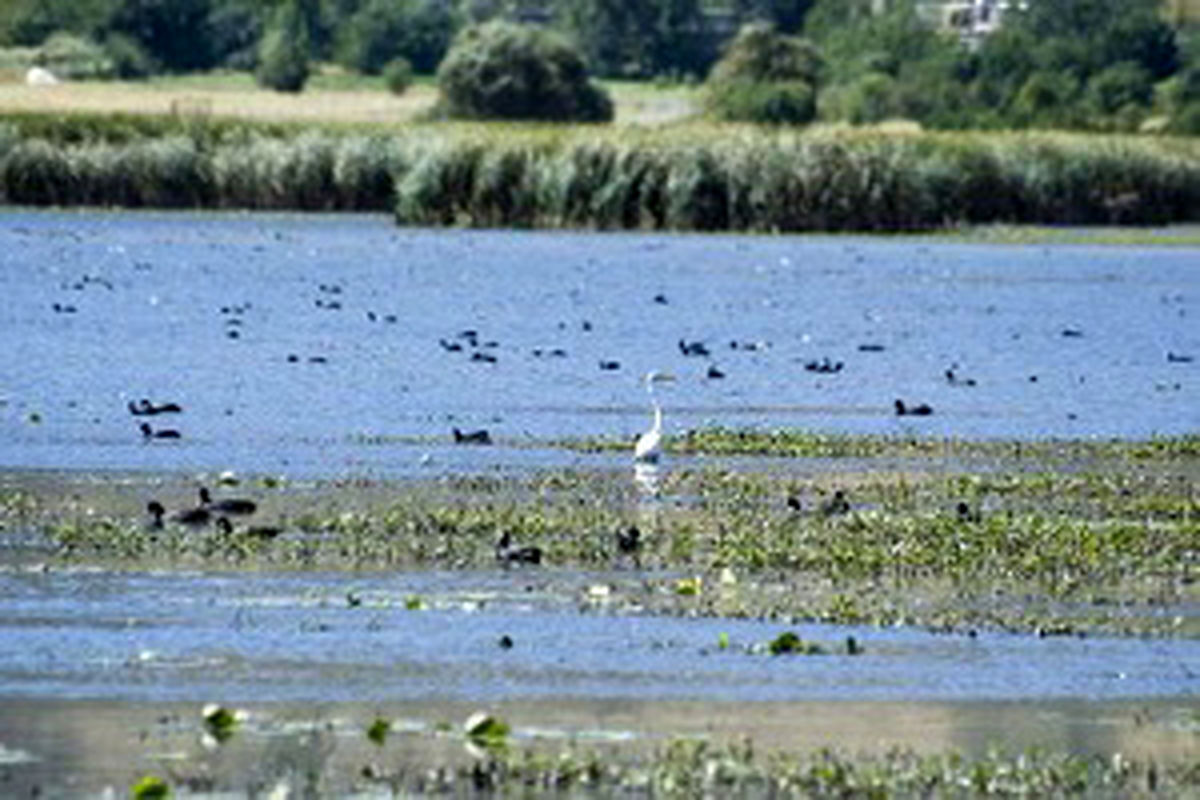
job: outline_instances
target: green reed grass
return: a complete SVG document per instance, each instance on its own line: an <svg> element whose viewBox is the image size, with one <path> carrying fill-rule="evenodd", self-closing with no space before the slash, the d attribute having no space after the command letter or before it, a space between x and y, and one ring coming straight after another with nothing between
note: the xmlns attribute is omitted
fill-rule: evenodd
<svg viewBox="0 0 1200 800"><path fill-rule="evenodd" d="M300 126L182 118L9 115L0 127L0 190L8 202L39 204L89 204L300 209L392 210L401 224L495 227L562 227L753 231L758 232L828 230L907 231L973 223L1159 224L1200 219L1200 143L1183 139L1053 133L943 133L825 128L801 131L696 123L652 129L500 124L416 124L390 129L379 126Z"/></svg>

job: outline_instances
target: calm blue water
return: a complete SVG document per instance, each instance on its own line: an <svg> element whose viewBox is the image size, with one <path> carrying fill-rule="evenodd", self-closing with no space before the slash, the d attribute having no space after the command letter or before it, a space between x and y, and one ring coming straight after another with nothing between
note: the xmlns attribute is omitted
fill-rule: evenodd
<svg viewBox="0 0 1200 800"><path fill-rule="evenodd" d="M643 372L670 370L679 380L660 389L668 433L706 424L983 437L1138 437L1200 431L1200 324L1200 249L1192 247L1009 246L861 237L774 237L409 230L396 228L387 217L5 211L0 218L0 466L159 469L224 469L314 475L360 473L389 475L513 466L615 463L614 457L588 457L535 447L540 440L567 435L632 436L649 425ZM125 404L143 398L181 403L184 414L150 420L181 431L180 441L146 443ZM451 427L488 428L503 446L486 449L449 446ZM934 406L931 418L895 417L895 398ZM686 357L679 340L704 342L712 356ZM834 375L809 372L806 362L843 363ZM976 385L951 385L946 369Z"/></svg>
<svg viewBox="0 0 1200 800"><path fill-rule="evenodd" d="M868 700L921 701L1149 698L1194 696L1200 688L1200 641L1174 640L1039 638L986 633L974 638L922 632L736 620L612 616L601 607L580 614L576 599L592 583L613 578L541 571L429 573L348 576L344 574L240 574L8 571L0 574L0 696L174 701L216 696L237 702L553 698L698 699L716 701ZM786 629L828 647L829 655L771 657L762 648ZM845 655L842 643L851 634L866 648L862 656ZM415 594L428 605L424 611L405 610L405 599ZM618 592L639 591L640 582L619 579ZM507 651L496 644L506 634L514 643ZM728 635L729 650L716 646L721 633ZM579 584L564 594L563 581ZM352 608L349 593L362 602Z"/></svg>

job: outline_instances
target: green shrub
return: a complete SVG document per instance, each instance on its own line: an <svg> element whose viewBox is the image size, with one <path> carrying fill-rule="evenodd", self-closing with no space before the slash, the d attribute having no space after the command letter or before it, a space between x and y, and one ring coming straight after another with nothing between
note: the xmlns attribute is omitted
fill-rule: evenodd
<svg viewBox="0 0 1200 800"><path fill-rule="evenodd" d="M112 33L105 39L103 47L104 51L112 63L115 77L126 79L135 79L146 78L156 71L155 62L134 38L122 33Z"/></svg>
<svg viewBox="0 0 1200 800"><path fill-rule="evenodd" d="M37 64L49 70L58 77L77 80L110 78L115 74L116 70L113 60L103 47L89 40L71 34L59 32L52 35L41 46L35 59Z"/></svg>
<svg viewBox="0 0 1200 800"><path fill-rule="evenodd" d="M406 59L401 56L390 61L383 69L383 76L384 82L390 92L395 95L403 95L412 84L413 76L412 64Z"/></svg>
<svg viewBox="0 0 1200 800"><path fill-rule="evenodd" d="M821 70L821 62L815 48L806 40L777 33L770 26L757 24L744 26L712 71L706 83L705 105L717 119L778 124L804 124L816 117L816 92Z"/></svg>
<svg viewBox="0 0 1200 800"><path fill-rule="evenodd" d="M613 119L613 105L607 94L589 80L586 68L578 52L557 35L547 30L497 21L464 29L457 37L438 71L438 81L441 92L440 111L448 117L468 119L516 119L558 121L601 122Z"/></svg>
<svg viewBox="0 0 1200 800"><path fill-rule="evenodd" d="M1149 106L1153 96L1153 86L1151 74L1142 66L1134 62L1127 61L1115 64L1092 76L1087 83L1085 94L1087 103L1097 114L1106 115L1116 114L1128 105L1139 106L1145 108Z"/></svg>
<svg viewBox="0 0 1200 800"><path fill-rule="evenodd" d="M1076 101L1079 90L1079 82L1069 74L1054 71L1044 70L1032 73L1016 93L1010 110L1014 120L1023 125L1032 125L1040 123L1052 124L1059 120L1068 118L1070 108Z"/></svg>
<svg viewBox="0 0 1200 800"><path fill-rule="evenodd" d="M816 115L816 94L812 86L802 81L784 81L760 82L749 80L735 80L708 87L707 104L716 118L731 121L745 121L773 124L801 124L813 120Z"/></svg>
<svg viewBox="0 0 1200 800"><path fill-rule="evenodd" d="M839 95L841 108L838 117L855 124L877 123L897 115L897 81L887 73L871 72L861 76L845 87Z"/></svg>
<svg viewBox="0 0 1200 800"><path fill-rule="evenodd" d="M1192 136L1200 135L1200 102L1192 102L1181 107L1171 117L1167 128L1173 133Z"/></svg>
<svg viewBox="0 0 1200 800"><path fill-rule="evenodd" d="M743 26L712 70L710 80L718 83L727 80L784 81L802 81L815 86L819 81L823 65L816 47L805 39L778 33L773 27L759 23Z"/></svg>
<svg viewBox="0 0 1200 800"><path fill-rule="evenodd" d="M294 2L285 2L276 12L274 22L262 39L259 52L260 61L256 76L258 83L265 87L283 92L301 92L309 76L308 52L309 40L307 26L299 6Z"/></svg>

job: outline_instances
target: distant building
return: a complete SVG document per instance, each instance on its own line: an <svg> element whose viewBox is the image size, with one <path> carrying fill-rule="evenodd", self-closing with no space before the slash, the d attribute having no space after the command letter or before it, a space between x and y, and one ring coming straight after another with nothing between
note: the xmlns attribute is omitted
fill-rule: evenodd
<svg viewBox="0 0 1200 800"><path fill-rule="evenodd" d="M968 47L975 47L979 41L999 28L1006 13L1013 9L1022 9L1027 7L1026 0L956 0L933 2L926 1L920 4L920 11L931 23L940 29L949 32L955 32Z"/></svg>

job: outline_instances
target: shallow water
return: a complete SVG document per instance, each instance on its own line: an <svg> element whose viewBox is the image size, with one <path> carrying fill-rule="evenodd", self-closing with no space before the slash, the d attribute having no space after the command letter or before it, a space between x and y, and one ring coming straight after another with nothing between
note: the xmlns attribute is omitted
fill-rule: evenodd
<svg viewBox="0 0 1200 800"><path fill-rule="evenodd" d="M729 619L683 619L608 613L608 600L588 600L590 586L612 586L610 598L636 596L642 583L631 576L532 570L372 575L152 573L10 570L0 575L0 695L166 702L218 696L229 702L317 702L520 699L767 701L860 700L893 701L1029 701L1194 696L1200 689L1200 641L1087 638L1040 638L993 633L953 637L909 629L853 628ZM771 657L763 648L785 629L824 646L827 655ZM845 653L845 637L853 636L866 651L854 656ZM407 610L409 597L421 598L423 610ZM511 649L498 645L503 636L512 638Z"/></svg>
<svg viewBox="0 0 1200 800"><path fill-rule="evenodd" d="M1192 247L1007 246L861 237L776 237L400 230L386 217L5 211L0 218L0 332L0 465L49 468L218 469L310 475L347 474L414 475L489 468L612 464L614 456L585 456L536 446L547 438L578 434L629 437L648 426L648 407L639 376L651 369L671 371L679 380L659 388L670 433L705 424L984 437L1131 436L1193 432L1200 427L1196 372L1200 367L1200 329L1191 318L1200 289L1199 253ZM185 413L148 418L153 425L178 428L183 439L145 443L125 404L144 398L182 403ZM449 446L451 426L489 429L502 446L486 449ZM933 417L895 417L894 398L933 405ZM711 357L684 357L679 340L705 342ZM825 359L844 368L829 375L804 369ZM476 347L459 334L477 330ZM952 386L944 371L966 380ZM726 377L706 377L711 365Z"/></svg>
<svg viewBox="0 0 1200 800"><path fill-rule="evenodd" d="M679 379L659 389L669 433L704 424L983 437L1144 436L1200 429L1196 387L1200 331L1189 318L1200 290L1196 247L979 246L913 239L397 230L386 217L7 211L0 218L0 468L67 470L73 481L105 483L119 507L140 509L145 496L200 470L284 474L289 478L430 476L572 465L627 470L628 454L581 455L543 445L567 434L631 437L649 423L642 373L667 369ZM144 572L30 567L29 541L9 531L0 545L0 780L12 790L123 791L168 750L199 735L194 705L211 700L257 707L239 754L220 756L252 773L289 734L279 719L338 720L338 737L361 748L363 720L383 710L417 719L407 758L421 766L438 721L461 719L480 702L503 709L518 738L727 734L781 747L965 747L981 753L994 742L1177 758L1194 751L1200 644L1194 641L977 635L616 614L595 585L636 603L641 574L530 570L377 574ZM183 433L180 440L145 442L125 406L144 397L181 403L184 413L148 418ZM788 628L827 647L828 655L771 657L764 645ZM455 447L451 427L490 429L497 447ZM931 417L895 417L895 397L934 405ZM704 341L712 356L685 357L678 341ZM806 362L844 363L832 375L807 371ZM975 385L950 385L943 372L952 368ZM862 656L843 652L848 635L866 647Z"/></svg>

